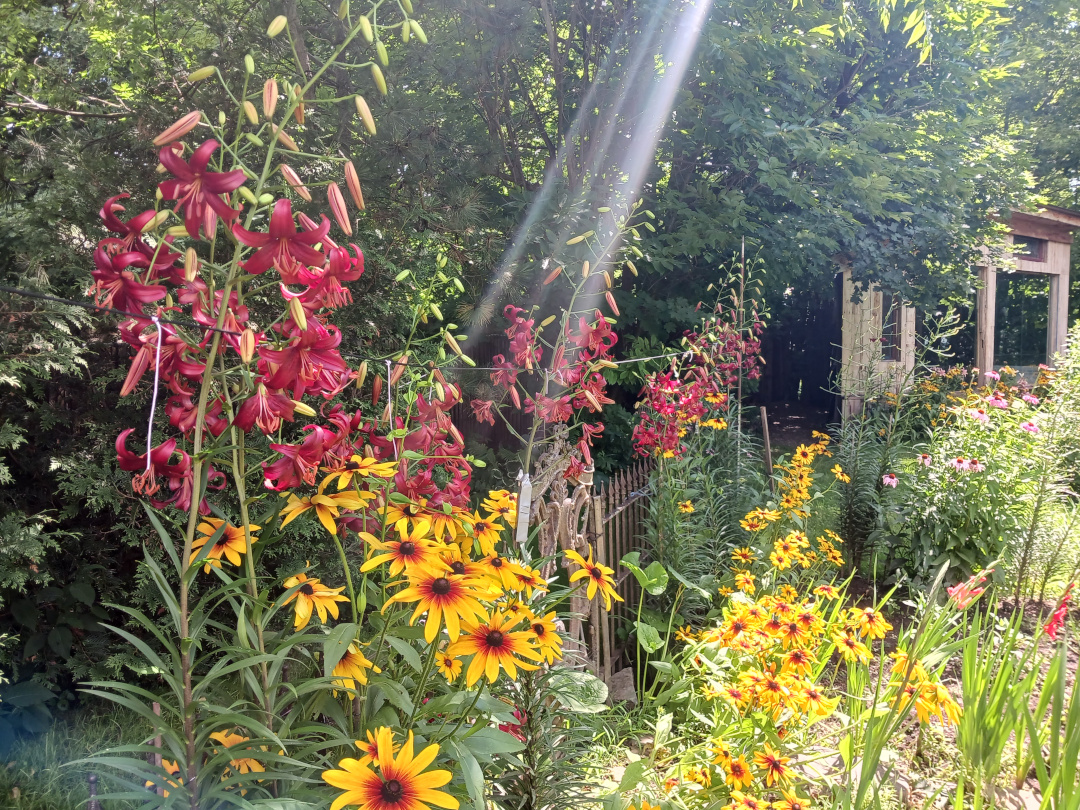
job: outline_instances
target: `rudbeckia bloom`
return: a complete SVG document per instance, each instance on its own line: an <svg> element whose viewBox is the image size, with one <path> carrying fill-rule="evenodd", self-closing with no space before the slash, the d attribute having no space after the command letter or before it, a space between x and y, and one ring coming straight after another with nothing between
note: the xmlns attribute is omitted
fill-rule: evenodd
<svg viewBox="0 0 1080 810"><path fill-rule="evenodd" d="M303 573L285 579L283 585L287 590L299 586L282 604L288 604L295 601L295 614L294 627L298 630L306 626L310 620L313 608L317 611L321 621L325 623L328 613L335 619L339 617L338 602L350 601L340 593L344 588L329 588L317 578L309 578Z"/></svg>
<svg viewBox="0 0 1080 810"><path fill-rule="evenodd" d="M790 769L787 764L791 759L782 755L765 742L763 751L755 752L753 759L755 766L764 772L767 786L771 788L775 782L785 783L790 780Z"/></svg>
<svg viewBox="0 0 1080 810"><path fill-rule="evenodd" d="M362 565L360 571L367 572L386 562L390 562L389 571L391 575L396 576L404 570L407 574L424 571L431 572L446 570L447 566L440 556L436 547L428 538L430 525L427 521L421 520L415 523L411 531L406 530L400 522L397 527L399 538L394 540L381 541L370 533L360 531L359 536L375 550L385 552L373 556Z"/></svg>
<svg viewBox="0 0 1080 810"><path fill-rule="evenodd" d="M737 791L751 784L753 779L749 765L742 754L736 759L732 759L724 766L726 771L726 782L731 785L733 789Z"/></svg>
<svg viewBox="0 0 1080 810"><path fill-rule="evenodd" d="M427 770L439 752L438 744L430 744L414 757L414 739L411 731L396 758L392 755L392 739L380 729L376 732L378 773L356 759L346 758L337 763L339 769L323 771L322 777L325 782L344 791L331 805L331 810L339 810L347 806L356 806L363 810L429 810L432 805L449 810L457 810L460 802L452 796L438 789L451 781L452 773L447 770Z"/></svg>
<svg viewBox="0 0 1080 810"><path fill-rule="evenodd" d="M372 669L376 674L382 671L374 663L367 659L356 643L349 645L345 654L334 668L332 672L334 679L333 683L341 688L356 690L358 684L368 684L367 670ZM338 694L335 689L334 695Z"/></svg>
<svg viewBox="0 0 1080 810"><path fill-rule="evenodd" d="M483 622L487 614L479 600L487 594L476 589L477 582L469 578L454 575L447 571L421 569L409 574L409 586L386 601L386 606L396 602L418 602L409 623L414 623L422 614L427 613L424 636L429 644L433 643L444 622L451 641L458 641L461 620Z"/></svg>
<svg viewBox="0 0 1080 810"><path fill-rule="evenodd" d="M507 558L501 557L497 554L492 554L476 561L476 565L483 570L488 578L504 590L516 590L518 586L517 574L522 571L520 564Z"/></svg>
<svg viewBox="0 0 1080 810"><path fill-rule="evenodd" d="M472 526L474 537L479 542L482 552L487 555L495 554L495 547L501 540L501 532L504 527L493 519L484 519L476 512L468 519Z"/></svg>
<svg viewBox="0 0 1080 810"><path fill-rule="evenodd" d="M397 462L379 462L375 459L353 454L341 469L332 471L327 479L337 479L338 491L343 490L351 485L354 476L365 478L371 477L385 479L391 478L396 474Z"/></svg>
<svg viewBox="0 0 1080 810"><path fill-rule="evenodd" d="M846 633L844 634L833 634L833 640L841 654L848 663L868 663L871 657L871 653L868 647L860 641L854 636Z"/></svg>
<svg viewBox="0 0 1080 810"><path fill-rule="evenodd" d="M892 625L887 622L881 613L871 608L860 609L854 608L849 610L848 627L857 628L862 635L877 639L883 639L887 631L892 629Z"/></svg>
<svg viewBox="0 0 1080 810"><path fill-rule="evenodd" d="M524 670L535 670L539 665L520 659L525 658L535 661L542 660L541 652L532 644L533 631L512 631L517 621L505 617L496 611L487 621L475 624L465 623L465 635L447 649L448 655L472 655L473 657L466 674L466 683L470 688L485 674L491 684L497 679L500 668L504 669L510 678L516 680L518 667Z"/></svg>
<svg viewBox="0 0 1080 810"><path fill-rule="evenodd" d="M545 662L551 664L556 659L562 659L562 640L557 631L555 625L556 613L553 611L542 617L536 616L531 619L530 625L539 645L541 654Z"/></svg>
<svg viewBox="0 0 1080 810"><path fill-rule="evenodd" d="M809 810L811 804L809 799L799 797L794 791L782 790L783 799L772 803L773 810Z"/></svg>
<svg viewBox="0 0 1080 810"><path fill-rule="evenodd" d="M461 674L463 667L462 662L458 659L442 651L436 653L436 667L440 673L452 684Z"/></svg>
<svg viewBox="0 0 1080 810"><path fill-rule="evenodd" d="M678 508L681 513L693 513L695 510L692 501L686 500L678 503Z"/></svg>
<svg viewBox="0 0 1080 810"><path fill-rule="evenodd" d="M211 567L220 567L220 561L223 556L232 564L238 567L241 563L241 555L246 552L247 545L243 528L233 526L218 518L206 517L197 526L197 535L193 542L189 565L193 563L205 545L223 525L224 530L205 556L204 573L209 573ZM257 525L248 525L252 545L258 540L255 534L261 527Z"/></svg>
<svg viewBox="0 0 1080 810"><path fill-rule="evenodd" d="M378 747L380 738L385 738L384 751L388 750L391 755L397 752L399 746L393 743L393 733L391 727L380 727L374 734L370 729L366 733L366 741L356 740L355 744L365 755L359 759L360 765L374 764L377 768L379 764L378 755Z"/></svg>
<svg viewBox="0 0 1080 810"><path fill-rule="evenodd" d="M570 575L569 580L571 584L582 579L588 579L587 598L591 600L599 590L604 601L605 609L611 610L612 600L620 602L625 600L615 591L615 583L612 577L614 570L608 567L593 561L593 551L590 546L588 561L574 550L565 550L564 555L582 568Z"/></svg>
<svg viewBox="0 0 1080 810"><path fill-rule="evenodd" d="M320 483L317 494L301 497L289 492L286 506L281 510L285 517L282 521L281 527L285 526L301 514L311 509L315 509L317 517L327 531L334 535L338 532L337 520L340 509L353 510L363 509L365 501L377 498L376 493L364 492L342 492L326 494L325 490L333 477L329 476Z"/></svg>
<svg viewBox="0 0 1080 810"><path fill-rule="evenodd" d="M250 757L241 757L237 759L230 760L230 767L240 774L247 774L253 772L264 772L264 766L257 760ZM229 732L217 732L210 734L210 738L229 748L248 742L249 738Z"/></svg>

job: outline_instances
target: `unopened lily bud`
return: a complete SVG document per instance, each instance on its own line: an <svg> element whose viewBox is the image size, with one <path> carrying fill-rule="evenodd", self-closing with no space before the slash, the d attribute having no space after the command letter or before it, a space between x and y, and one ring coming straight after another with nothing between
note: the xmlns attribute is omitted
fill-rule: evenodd
<svg viewBox="0 0 1080 810"><path fill-rule="evenodd" d="M368 371L368 365L367 361L363 361L360 365L357 371L356 380L355 384L358 390L362 389L362 387L366 379Z"/></svg>
<svg viewBox="0 0 1080 810"><path fill-rule="evenodd" d="M345 177L347 187L355 203L360 210L365 210L365 205L364 200L360 184L356 170L351 161L347 161L345 165Z"/></svg>
<svg viewBox="0 0 1080 810"><path fill-rule="evenodd" d="M182 225L169 227L166 231L167 236L180 237L187 235L187 231L186 226Z"/></svg>
<svg viewBox="0 0 1080 810"><path fill-rule="evenodd" d="M383 386L383 380L381 376L377 374L373 381L371 401L373 406L377 405L380 398Z"/></svg>
<svg viewBox="0 0 1080 810"><path fill-rule="evenodd" d="M389 402L384 408L382 412L381 417L382 421L389 422L391 415L391 408Z"/></svg>
<svg viewBox="0 0 1080 810"><path fill-rule="evenodd" d="M602 407L600 403L592 392L584 389L583 393L586 399L593 407L597 411L601 411Z"/></svg>
<svg viewBox="0 0 1080 810"><path fill-rule="evenodd" d="M219 111L218 116L219 127L224 127L226 123L227 119L226 115L223 111Z"/></svg>
<svg viewBox="0 0 1080 810"><path fill-rule="evenodd" d="M317 412L309 406L297 400L291 400L294 408L294 412L309 417L317 416Z"/></svg>
<svg viewBox="0 0 1080 810"><path fill-rule="evenodd" d="M289 313L293 320L302 331L306 331L307 325L306 313L298 297L291 299L289 303Z"/></svg>
<svg viewBox="0 0 1080 810"><path fill-rule="evenodd" d="M252 191L247 186L240 186L238 189L239 194L248 202L253 205L258 205L258 200Z"/></svg>
<svg viewBox="0 0 1080 810"><path fill-rule="evenodd" d="M428 44L428 40L426 35L419 22L414 19L410 19L409 23L413 33L422 44Z"/></svg>
<svg viewBox="0 0 1080 810"><path fill-rule="evenodd" d="M267 32L268 37L274 38L280 34L284 30L288 23L288 21L285 15L277 15L268 27Z"/></svg>
<svg viewBox="0 0 1080 810"><path fill-rule="evenodd" d="M344 198L337 183L331 182L327 188L328 201L333 215L339 226L347 235L351 236L353 232L349 215L346 206Z"/></svg>
<svg viewBox="0 0 1080 810"><path fill-rule="evenodd" d="M379 66L372 63L371 68L372 78L381 94L385 96L388 92L385 78Z"/></svg>
<svg viewBox="0 0 1080 810"><path fill-rule="evenodd" d="M264 193L258 196L258 202L263 205L269 205L274 202L275 199L273 195L269 193Z"/></svg>
<svg viewBox="0 0 1080 810"><path fill-rule="evenodd" d="M461 354L460 359L467 365L474 368L476 364L474 360L465 354ZM517 389L511 389L511 393L512 395L516 394Z"/></svg>
<svg viewBox="0 0 1080 810"><path fill-rule="evenodd" d="M310 192L301 180L297 173L289 165L283 164L279 167L282 175L291 188L302 198L307 202L311 202L312 198Z"/></svg>
<svg viewBox="0 0 1080 810"><path fill-rule="evenodd" d="M262 106L265 117L269 119L273 116L277 104L279 93L278 85L275 78L269 78L264 84L262 96Z"/></svg>
<svg viewBox="0 0 1080 810"><path fill-rule="evenodd" d="M462 351L456 339L448 332L443 332L443 338L449 348L458 356L462 356Z"/></svg>
<svg viewBox="0 0 1080 810"><path fill-rule="evenodd" d="M273 131L277 139L283 146L292 151L298 152L299 148L295 141L281 128L280 128L275 125L271 125Z"/></svg>
<svg viewBox="0 0 1080 810"><path fill-rule="evenodd" d="M407 367L409 356L408 354L403 354L396 362L389 379L389 383L391 386L396 385Z"/></svg>
<svg viewBox="0 0 1080 810"><path fill-rule="evenodd" d="M583 279L587 279L589 275L590 271L590 262L587 260L583 263L582 274Z"/></svg>
<svg viewBox="0 0 1080 810"><path fill-rule="evenodd" d="M337 14L338 18L343 21L348 17L349 13L350 5L349 0L343 0L339 5Z"/></svg>
<svg viewBox="0 0 1080 810"><path fill-rule="evenodd" d="M170 211L159 211L145 226L147 230L155 230L169 218Z"/></svg>
<svg viewBox="0 0 1080 810"><path fill-rule="evenodd" d="M388 52L386 47L382 40L376 41L376 53L380 64L385 67L389 65Z"/></svg>
<svg viewBox="0 0 1080 810"><path fill-rule="evenodd" d="M364 97L357 94L354 98L356 109L362 120L365 128L371 136L376 134L376 126L369 106Z"/></svg>
<svg viewBox="0 0 1080 810"><path fill-rule="evenodd" d="M610 290L605 292L605 297L610 308L615 315L619 317L620 313L616 304L615 299L611 291Z"/></svg>
<svg viewBox="0 0 1080 810"><path fill-rule="evenodd" d="M160 189L161 188L156 188L155 191L155 197L157 201L159 201L163 200L163 194Z"/></svg>
<svg viewBox="0 0 1080 810"><path fill-rule="evenodd" d="M188 74L186 78L189 83L195 83L206 79L213 75L217 69L213 66L205 66Z"/></svg>
<svg viewBox="0 0 1080 810"><path fill-rule="evenodd" d="M627 268L632 272L635 277L638 275L637 269L633 262L628 260L626 263Z"/></svg>
<svg viewBox="0 0 1080 810"><path fill-rule="evenodd" d="M241 336L239 343L239 354L244 363L250 363L254 357L255 343L255 334L251 328L245 328Z"/></svg>
<svg viewBox="0 0 1080 810"><path fill-rule="evenodd" d="M403 20L401 28L401 36L403 44L407 44L410 40L412 31L408 20Z"/></svg>
<svg viewBox="0 0 1080 810"><path fill-rule="evenodd" d="M401 4L406 13L411 14L413 13L413 8L411 0L401 0Z"/></svg>
<svg viewBox="0 0 1080 810"><path fill-rule="evenodd" d="M603 273L603 277L607 288L611 289L613 285L612 279L610 274L606 269Z"/></svg>
<svg viewBox="0 0 1080 810"><path fill-rule="evenodd" d="M552 282L561 274L563 270L563 266L558 266L544 279L543 284L544 285L550 284Z"/></svg>
<svg viewBox="0 0 1080 810"><path fill-rule="evenodd" d="M245 133L245 139L246 139L255 146L262 149L265 145L261 138L253 133Z"/></svg>
<svg viewBox="0 0 1080 810"><path fill-rule="evenodd" d="M446 398L445 393L445 388L440 382L436 381L434 385L436 393L436 396L440 402L445 402Z"/></svg>
<svg viewBox="0 0 1080 810"><path fill-rule="evenodd" d="M199 268L198 258L194 248L190 247L185 251L184 260L184 278L186 282L191 282L196 278Z"/></svg>
<svg viewBox="0 0 1080 810"><path fill-rule="evenodd" d="M369 19L365 14L358 19L362 34L367 43L372 43L374 38L374 32Z"/></svg>
<svg viewBox="0 0 1080 810"><path fill-rule="evenodd" d="M293 88L293 96L299 99L299 102L296 107L294 113L295 118L298 124L302 125L305 123L306 111L306 106L303 100L302 91L302 87L297 83Z"/></svg>
<svg viewBox="0 0 1080 810"><path fill-rule="evenodd" d="M258 115L255 106L249 100L245 100L242 105L245 116L251 125L258 125Z"/></svg>
<svg viewBox="0 0 1080 810"><path fill-rule="evenodd" d="M599 368L617 369L619 365L609 360L599 359L594 362L595 366Z"/></svg>
<svg viewBox="0 0 1080 810"><path fill-rule="evenodd" d="M154 146L163 146L179 139L196 127L201 119L202 113L196 110L188 113L179 119L158 135L153 141Z"/></svg>
<svg viewBox="0 0 1080 810"><path fill-rule="evenodd" d="M433 301L429 306L433 315L440 321L444 320L440 309L438 307Z"/></svg>
<svg viewBox="0 0 1080 810"><path fill-rule="evenodd" d="M244 58L245 71L249 75L253 74L255 70L255 66L253 58L250 54L246 54Z"/></svg>
<svg viewBox="0 0 1080 810"><path fill-rule="evenodd" d="M556 320L557 315L551 315L545 319L540 323L541 328L545 328Z"/></svg>

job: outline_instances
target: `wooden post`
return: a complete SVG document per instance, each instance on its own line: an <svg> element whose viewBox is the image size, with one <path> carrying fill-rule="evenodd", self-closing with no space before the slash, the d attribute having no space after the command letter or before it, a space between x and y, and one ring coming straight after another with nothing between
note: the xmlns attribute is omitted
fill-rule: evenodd
<svg viewBox="0 0 1080 810"><path fill-rule="evenodd" d="M978 269L983 285L977 292L975 364L981 373L994 369L995 340L996 292L997 273L994 267L984 266Z"/></svg>
<svg viewBox="0 0 1080 810"><path fill-rule="evenodd" d="M767 416L767 411L765 406L760 406L760 413L762 425L764 448L764 453L769 481L770 491L775 496L775 482L773 479L773 465L771 455L771 448L769 428L769 424Z"/></svg>
<svg viewBox="0 0 1080 810"><path fill-rule="evenodd" d="M95 773L89 773L87 777L89 797L85 810L101 810L101 805L97 798L97 783L98 779Z"/></svg>

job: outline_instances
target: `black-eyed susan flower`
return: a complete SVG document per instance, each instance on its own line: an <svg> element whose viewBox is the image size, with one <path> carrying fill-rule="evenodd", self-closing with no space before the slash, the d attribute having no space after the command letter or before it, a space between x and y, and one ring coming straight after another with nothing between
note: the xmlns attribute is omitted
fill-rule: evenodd
<svg viewBox="0 0 1080 810"><path fill-rule="evenodd" d="M315 578L308 578L306 574L302 573L286 579L283 584L286 589L297 588L282 604L294 603L294 625L296 629L301 629L309 623L313 609L317 612L321 621L325 623L328 613L335 619L339 617L338 602L349 602L348 598L340 594L345 588L330 588Z"/></svg>
<svg viewBox="0 0 1080 810"><path fill-rule="evenodd" d="M850 483L852 478L844 471L839 463L837 463L831 468L830 472L834 475L836 479L842 483Z"/></svg>
<svg viewBox="0 0 1080 810"><path fill-rule="evenodd" d="M211 567L219 567L222 557L235 566L239 566L242 560L241 555L246 552L247 545L243 527L236 527L218 518L206 517L196 526L197 534L192 545L192 553L189 559L189 566L194 561L206 544L220 528L224 527L220 535L205 555L204 573L209 573ZM262 527L248 524L252 545L259 539L254 533Z"/></svg>
<svg viewBox="0 0 1080 810"><path fill-rule="evenodd" d="M448 567L439 554L439 548L429 539L430 523L425 520L417 520L408 531L404 530L401 523L395 524L397 537L382 542L370 533L360 531L359 536L373 549L384 553L372 555L361 567L361 572L367 572L389 561L389 573L395 577L403 571L407 573L444 571Z"/></svg>
<svg viewBox="0 0 1080 810"><path fill-rule="evenodd" d="M414 736L409 732L408 737L397 756L393 755L388 738L377 733L378 751L378 772L352 758L341 759L337 769L324 771L321 778L330 785L346 791L331 803L331 810L339 810L347 806L356 806L361 810L429 810L432 805L449 810L457 810L459 803L456 798L438 789L451 781L452 773L447 770L427 770L439 753L439 745L431 744L414 756Z"/></svg>
<svg viewBox="0 0 1080 810"><path fill-rule="evenodd" d="M891 624L887 622L880 612L872 608L850 608L847 622L848 626L859 631L861 635L876 639L883 639L888 631L893 629Z"/></svg>
<svg viewBox="0 0 1080 810"><path fill-rule="evenodd" d="M372 669L376 674L382 671L367 659L356 643L352 643L348 647L346 652L331 673L334 677L333 684L342 688L356 690L358 684L368 684L367 670Z"/></svg>
<svg viewBox="0 0 1080 810"><path fill-rule="evenodd" d="M751 595L755 592L755 576L748 571L744 570L740 570L735 573L735 587L739 590Z"/></svg>
<svg viewBox="0 0 1080 810"><path fill-rule="evenodd" d="M363 508L367 502L377 497L375 493L367 492L349 492L325 493L325 489L333 478L329 476L320 483L317 494L301 497L289 493L285 507L280 512L285 516L281 524L283 528L301 514L313 508L320 522L333 536L338 533L337 519L342 509L353 511Z"/></svg>
<svg viewBox="0 0 1080 810"><path fill-rule="evenodd" d="M827 698L815 684L804 684L802 690L797 696L798 702L803 710L812 717L821 718L827 717L833 713L839 702L839 697Z"/></svg>
<svg viewBox="0 0 1080 810"><path fill-rule="evenodd" d="M795 791L781 790L783 799L772 802L772 806L773 810L810 810L811 804L810 799L799 797Z"/></svg>
<svg viewBox="0 0 1080 810"><path fill-rule="evenodd" d="M494 683L501 667L513 681L517 676L517 669L534 670L538 668L537 662L542 660L542 655L533 641L534 635L533 630L514 631L517 622L496 611L484 622L465 624L462 636L447 648L447 654L454 656L472 655L472 659L466 673L466 683L470 688L485 675L490 683Z"/></svg>
<svg viewBox="0 0 1080 810"><path fill-rule="evenodd" d="M481 622L486 618L486 612L480 601L487 593L484 584L470 578L454 575L447 570L439 571L421 569L409 574L407 587L387 600L386 606L399 602L418 603L410 619L411 625L423 614L427 614L424 626L425 640L432 644L444 623L451 641L458 640L462 621Z"/></svg>
<svg viewBox="0 0 1080 810"><path fill-rule="evenodd" d="M780 752L772 748L769 744L765 743L762 751L755 752L753 757L754 765L764 773L767 788L777 783L785 784L790 781L791 775L789 766L790 758L782 756Z"/></svg>
<svg viewBox="0 0 1080 810"><path fill-rule="evenodd" d="M839 592L834 586L825 584L818 586L813 590L813 594L824 599L833 600L837 599L839 596Z"/></svg>
<svg viewBox="0 0 1080 810"><path fill-rule="evenodd" d="M580 554L572 550L565 550L564 555L573 562L580 566L579 570L570 575L569 580L571 584L579 580L587 579L588 583L587 592L587 599L593 599L599 590L607 610L611 609L612 601L625 601L615 590L615 583L612 577L614 570L593 560L593 551L590 546L588 560L584 559Z"/></svg>
<svg viewBox="0 0 1080 810"><path fill-rule="evenodd" d="M731 791L731 801L728 807L731 810L767 810L768 806L768 802L764 802L756 797L736 789Z"/></svg>
<svg viewBox="0 0 1080 810"><path fill-rule="evenodd" d="M380 738L384 738L384 751L388 751L392 754L396 753L399 746L393 742L393 730L388 727L380 727L374 733L370 729L366 733L366 741L356 740L355 745L364 754L358 762L362 765L372 765L378 766L378 747Z"/></svg>
<svg viewBox="0 0 1080 810"><path fill-rule="evenodd" d="M692 513L695 511L694 506L691 500L685 500L678 503L678 508L679 512L689 514L687 513Z"/></svg>
<svg viewBox="0 0 1080 810"><path fill-rule="evenodd" d="M520 564L515 561L496 554L491 554L476 560L476 565L484 574L490 580L504 590L516 590L518 583L518 573L524 573Z"/></svg>
<svg viewBox="0 0 1080 810"><path fill-rule="evenodd" d="M556 614L553 610L544 616L534 616L529 620L530 626L538 644L541 655L545 663L552 664L557 659L562 659L562 639L555 626Z"/></svg>
<svg viewBox="0 0 1080 810"><path fill-rule="evenodd" d="M547 589L547 583L542 577L539 571L523 564L519 564L519 570L513 571L516 583L515 590L525 593L526 598L532 599L534 591L545 592Z"/></svg>
<svg viewBox="0 0 1080 810"><path fill-rule="evenodd" d="M469 519L475 540L479 543L482 554L491 555L496 553L496 547L501 540L501 532L504 528L496 519L480 517L479 512L475 512Z"/></svg>
<svg viewBox="0 0 1080 810"><path fill-rule="evenodd" d="M741 753L737 759L730 759L724 767L726 774L726 782L731 785L734 791L738 791L745 787L749 786L753 781L750 765Z"/></svg>
<svg viewBox="0 0 1080 810"><path fill-rule="evenodd" d="M397 461L380 462L373 458L353 454L348 461L339 469L332 470L327 477L327 481L336 479L339 492L351 486L354 477L367 478L389 479L394 477L398 465Z"/></svg>
<svg viewBox="0 0 1080 810"><path fill-rule="evenodd" d="M833 640L837 648L841 654L848 663L868 663L871 657L871 653L868 647L864 644L855 636L849 633L833 634Z"/></svg>
<svg viewBox="0 0 1080 810"><path fill-rule="evenodd" d="M238 757L229 761L230 768L237 773L245 775L251 773L261 773L266 770L260 761L250 757ZM222 731L211 733L210 738L220 743L226 748L239 747L248 742L249 738L235 733Z"/></svg>
<svg viewBox="0 0 1080 810"><path fill-rule="evenodd" d="M746 566L752 564L755 560L755 555L753 550L748 547L743 547L741 548L736 548L732 553L732 560L734 563Z"/></svg>
<svg viewBox="0 0 1080 810"><path fill-rule="evenodd" d="M463 667L461 660L442 651L436 653L435 665L438 671L446 678L448 682L453 683L461 674Z"/></svg>

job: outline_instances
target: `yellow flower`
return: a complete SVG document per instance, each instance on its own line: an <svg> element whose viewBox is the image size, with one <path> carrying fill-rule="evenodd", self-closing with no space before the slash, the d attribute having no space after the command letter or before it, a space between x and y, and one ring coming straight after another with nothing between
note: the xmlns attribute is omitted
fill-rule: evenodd
<svg viewBox="0 0 1080 810"><path fill-rule="evenodd" d="M532 631L512 631L518 621L504 617L500 612L494 612L490 618L478 623L465 623L463 636L448 647L447 652L450 656L473 655L472 660L466 673L466 684L470 688L485 675L492 684L497 678L501 667L512 680L516 680L518 668L532 670L538 669L538 664L529 662L542 661L542 655L533 642L534 635Z"/></svg>
<svg viewBox="0 0 1080 810"><path fill-rule="evenodd" d="M357 690L357 684L368 684L368 676L366 670L371 669L378 674L381 670L362 653L357 644L353 643L348 646L348 650L331 672L334 677L333 683L345 689ZM338 694L335 689L334 695Z"/></svg>
<svg viewBox="0 0 1080 810"><path fill-rule="evenodd" d="M242 757L230 760L230 766L237 772L244 775L254 772L260 773L265 771L264 766L258 760L248 757ZM210 734L210 738L220 743L227 748L238 746L249 741L249 738L229 732L215 732Z"/></svg>
<svg viewBox="0 0 1080 810"><path fill-rule="evenodd" d="M333 470L327 478L327 481L337 478L338 491L343 490L352 484L353 477L389 479L394 477L398 465L396 461L378 462L376 459L353 454L340 470Z"/></svg>
<svg viewBox="0 0 1080 810"><path fill-rule="evenodd" d="M393 743L393 731L388 727L380 727L374 734L370 729L366 733L366 741L355 740L356 745L365 755L358 760L361 765L375 764L376 768L379 764L378 759L378 747L381 738L383 741L384 751L388 751L392 754L396 752L399 746Z"/></svg>
<svg viewBox="0 0 1080 810"><path fill-rule="evenodd" d="M220 561L223 555L232 564L238 567L241 563L241 555L246 552L247 545L243 528L234 526L218 518L206 517L196 526L198 534L192 543L192 553L189 559L189 565L194 562L200 551L218 530L224 525L224 528L218 539L206 554L205 558L204 573L209 573L211 567L220 567ZM254 544L258 539L254 533L262 527L249 524L248 528L251 536L251 543Z"/></svg>
<svg viewBox="0 0 1080 810"><path fill-rule="evenodd" d="M485 597L486 591L478 590L477 586L484 583L465 577L454 575L448 571L417 569L408 575L408 587L388 599L384 608L396 602L418 602L410 620L410 625L426 612L424 639L432 644L444 622L451 641L456 641L460 634L461 621L483 621L487 614L479 600Z"/></svg>
<svg viewBox="0 0 1080 810"><path fill-rule="evenodd" d="M446 570L448 567L438 554L438 549L428 537L431 524L425 520L417 520L410 530L400 521L394 525L399 538L395 540L381 541L370 533L360 532L359 537L375 550L385 552L371 557L361 566L361 572L367 572L386 562L390 561L389 572L393 577L403 572L410 573L423 571L432 572Z"/></svg>
<svg viewBox="0 0 1080 810"><path fill-rule="evenodd" d="M824 718L832 714L839 702L839 697L828 698L813 684L806 684L798 697L800 703L805 711L813 717Z"/></svg>
<svg viewBox="0 0 1080 810"><path fill-rule="evenodd" d="M505 590L518 590L518 573L525 574L521 564L513 560L502 557L497 554L491 554L476 561L476 564L493 583Z"/></svg>
<svg viewBox="0 0 1080 810"><path fill-rule="evenodd" d="M288 494L288 500L281 512L285 516L280 526L286 526L299 515L311 509L315 509L318 518L322 524L333 536L339 532L336 521L340 508L352 511L362 509L367 501L377 497L375 493L367 492L342 492L326 494L325 490L333 476L329 476L320 483L317 494L311 496L299 497L292 493Z"/></svg>
<svg viewBox="0 0 1080 810"><path fill-rule="evenodd" d="M830 471L841 483L850 483L851 479L843 470L840 464L835 464Z"/></svg>
<svg viewBox="0 0 1080 810"><path fill-rule="evenodd" d="M615 591L615 583L612 577L614 570L608 567L593 561L593 552L590 546L588 561L574 550L565 550L564 555L582 568L574 573L569 578L570 584L582 579L588 579L587 598L591 600L599 590L604 601L606 610L611 610L612 600L621 602L625 600Z"/></svg>
<svg viewBox="0 0 1080 810"><path fill-rule="evenodd" d="M732 558L733 562L744 565L749 565L753 563L755 559L755 555L752 549L748 547L736 548L732 553Z"/></svg>
<svg viewBox="0 0 1080 810"><path fill-rule="evenodd" d="M791 759L782 755L765 742L763 751L755 752L753 759L755 766L764 772L767 786L772 787L774 783L787 783L790 779L790 769L787 764Z"/></svg>
<svg viewBox="0 0 1080 810"><path fill-rule="evenodd" d="M436 653L436 667L441 674L452 684L461 674L463 667L462 663L459 659L441 651Z"/></svg>
<svg viewBox="0 0 1080 810"><path fill-rule="evenodd" d="M833 634L833 640L841 654L848 663L868 663L871 657L871 653L868 647L852 635L846 633L842 634Z"/></svg>
<svg viewBox="0 0 1080 810"><path fill-rule="evenodd" d="M686 500L678 503L678 508L681 513L691 513L695 512L693 504L690 500Z"/></svg>
<svg viewBox="0 0 1080 810"><path fill-rule="evenodd" d="M448 770L427 770L438 754L440 745L430 744L414 757L414 739L411 730L396 759L393 754L391 738L380 730L376 734L378 745L377 761L379 773L351 758L342 759L338 764L338 769L324 771L322 777L325 782L344 791L331 805L330 810L339 810L347 806L356 806L363 810L429 810L431 804L449 810L457 810L459 803L452 795L436 789L448 784L454 775Z"/></svg>
<svg viewBox="0 0 1080 810"><path fill-rule="evenodd" d="M726 771L726 782L731 785L734 790L741 790L742 788L751 784L753 780L749 764L745 759L744 755L740 754L737 759L732 759L724 766Z"/></svg>
<svg viewBox="0 0 1080 810"><path fill-rule="evenodd" d="M481 552L486 555L496 554L496 546L501 540L501 532L504 527L495 520L482 518L478 512L476 512L468 519L472 526L474 537L479 543Z"/></svg>
<svg viewBox="0 0 1080 810"><path fill-rule="evenodd" d="M297 588L283 603L283 606L295 601L295 614L294 627L299 630L310 622L313 608L317 611L321 621L325 624L328 612L335 619L339 617L339 610L337 602L348 601L348 597L340 595L344 588L329 588L316 578L309 578L302 573L286 579L283 584L286 589Z"/></svg>
<svg viewBox="0 0 1080 810"><path fill-rule="evenodd" d="M872 608L850 608L847 623L849 627L858 629L861 634L876 639L883 639L888 631L892 629L892 625L887 622L881 613Z"/></svg>
<svg viewBox="0 0 1080 810"><path fill-rule="evenodd" d="M839 597L839 593L836 588L831 585L822 585L814 588L813 593L822 598L830 600L834 600Z"/></svg>
<svg viewBox="0 0 1080 810"><path fill-rule="evenodd" d="M811 803L809 799L801 798L793 791L781 790L784 800L774 801L772 805L773 810L809 810Z"/></svg>
<svg viewBox="0 0 1080 810"><path fill-rule="evenodd" d="M749 572L744 570L736 573L735 578L735 584L736 588L748 594L752 595L755 591L755 577Z"/></svg>
<svg viewBox="0 0 1080 810"><path fill-rule="evenodd" d="M555 659L562 659L562 639L559 635L555 625L557 614L553 611L542 617L535 616L531 618L530 625L537 642L544 661L549 664L554 663Z"/></svg>

